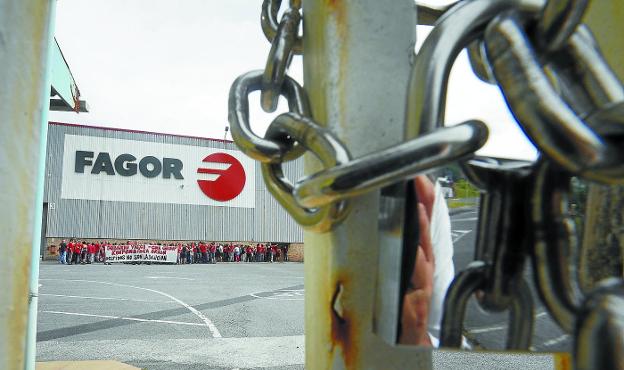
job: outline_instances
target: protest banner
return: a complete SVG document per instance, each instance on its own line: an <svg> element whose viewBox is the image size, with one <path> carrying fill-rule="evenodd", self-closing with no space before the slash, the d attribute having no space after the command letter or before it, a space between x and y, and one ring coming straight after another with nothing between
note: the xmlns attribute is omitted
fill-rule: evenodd
<svg viewBox="0 0 624 370"><path fill-rule="evenodd" d="M177 246L147 245L107 245L105 251L105 263L142 262L175 263L177 262Z"/></svg>

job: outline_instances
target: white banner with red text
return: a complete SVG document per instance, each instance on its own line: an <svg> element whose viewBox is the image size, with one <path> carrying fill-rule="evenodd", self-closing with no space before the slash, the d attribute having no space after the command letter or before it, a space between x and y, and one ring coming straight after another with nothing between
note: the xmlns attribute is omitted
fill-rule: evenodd
<svg viewBox="0 0 624 370"><path fill-rule="evenodd" d="M175 264L177 261L177 246L147 245L107 245L105 248L105 262L109 263L130 262L146 262L169 263Z"/></svg>

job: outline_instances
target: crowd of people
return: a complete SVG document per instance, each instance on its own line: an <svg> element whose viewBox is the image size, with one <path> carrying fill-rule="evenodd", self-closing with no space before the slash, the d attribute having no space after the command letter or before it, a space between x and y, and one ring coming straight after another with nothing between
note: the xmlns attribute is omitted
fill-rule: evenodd
<svg viewBox="0 0 624 370"><path fill-rule="evenodd" d="M279 245L274 243L243 244L238 244L228 243L224 244L199 242L200 243L178 244L178 264L206 263L229 262L263 262L288 261L288 244Z"/></svg>
<svg viewBox="0 0 624 370"><path fill-rule="evenodd" d="M279 261L288 262L288 244L264 243L249 244L206 242L192 242L188 243L167 244L171 246L177 246L177 264L187 264L227 262L266 262L271 263ZM58 259L59 263L68 265L102 263L106 263L106 247L120 245L137 245L136 242L129 241L125 243L111 243L104 241L78 241L74 239L62 241L58 249ZM152 243L160 245L160 243Z"/></svg>
<svg viewBox="0 0 624 370"><path fill-rule="evenodd" d="M95 242L88 243L85 241L77 241L74 239L70 239L70 241L64 240L61 243L58 249L58 263L71 265L74 264L88 264L96 262L104 262L105 258L105 243Z"/></svg>

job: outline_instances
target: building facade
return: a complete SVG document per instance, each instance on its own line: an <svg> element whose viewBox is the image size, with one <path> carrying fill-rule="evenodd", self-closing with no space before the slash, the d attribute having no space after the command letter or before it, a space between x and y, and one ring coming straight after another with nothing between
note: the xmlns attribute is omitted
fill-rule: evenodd
<svg viewBox="0 0 624 370"><path fill-rule="evenodd" d="M230 141L75 125L50 122L48 134L44 204L43 237L48 240L62 238L171 241L184 240L303 243L303 232L268 192L263 181L259 164L247 157ZM284 165L284 172L291 180L303 176L303 160L297 160Z"/></svg>

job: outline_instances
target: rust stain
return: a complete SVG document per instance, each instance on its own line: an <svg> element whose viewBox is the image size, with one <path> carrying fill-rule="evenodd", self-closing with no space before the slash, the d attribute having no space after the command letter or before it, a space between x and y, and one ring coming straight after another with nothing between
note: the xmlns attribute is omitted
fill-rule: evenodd
<svg viewBox="0 0 624 370"><path fill-rule="evenodd" d="M338 66L336 86L339 95L338 98L339 110L338 114L339 120L338 124L345 130L348 119L346 115L347 111L347 100L349 84L347 79L349 68L349 50L350 44L349 39L347 3L343 0L327 0L327 6L330 14L328 14L333 21L335 27L337 43L340 48L336 51L329 50L328 53L337 52L338 56ZM331 59L334 57L330 55L329 58Z"/></svg>
<svg viewBox="0 0 624 370"><path fill-rule="evenodd" d="M328 6L330 7L334 7L334 8L340 5L341 1L339 0L328 0L327 3Z"/></svg>
<svg viewBox="0 0 624 370"><path fill-rule="evenodd" d="M336 355L335 350L340 348L342 353L344 363L346 369L356 369L355 365L357 361L357 349L354 344L354 340L358 334L355 331L356 326L354 325L353 320L349 315L349 311L340 303L336 303L343 298L341 296L344 292L346 284L340 280L336 282L336 288L332 296L330 309L331 325L331 346L334 357ZM342 307L339 314L335 308L337 304Z"/></svg>
<svg viewBox="0 0 624 370"><path fill-rule="evenodd" d="M568 353L561 352L559 353L555 353L553 357L554 357L554 369L557 370L572 370L570 354Z"/></svg>

